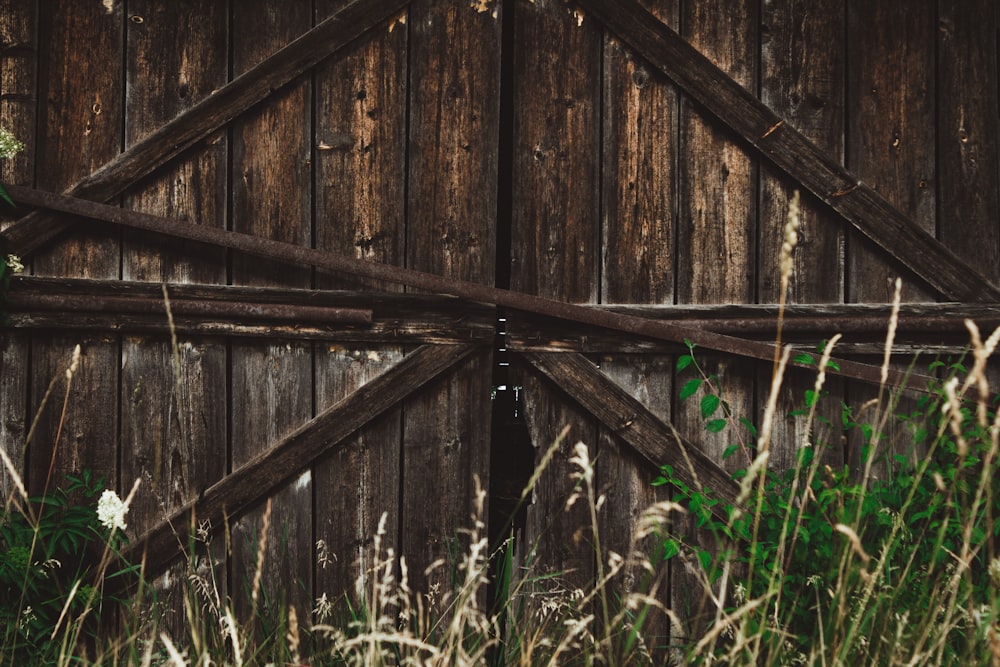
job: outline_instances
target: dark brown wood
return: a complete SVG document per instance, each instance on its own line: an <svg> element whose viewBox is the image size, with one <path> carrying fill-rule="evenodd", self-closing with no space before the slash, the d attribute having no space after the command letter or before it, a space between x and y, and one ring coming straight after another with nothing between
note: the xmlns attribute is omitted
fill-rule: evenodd
<svg viewBox="0 0 1000 667"><path fill-rule="evenodd" d="M436 0L414 0L410 7L410 94L407 231L407 267L488 286L495 284L501 25L499 14L478 11L468 3L443 3ZM492 354L485 352L474 357L454 375L438 380L403 404L403 485L401 519L402 532L401 551L411 562L411 583L416 590L449 589L452 568L458 565L455 555L467 553L468 529L473 527L477 478L482 489L489 489ZM423 569L438 559L451 560L426 576Z"/></svg>
<svg viewBox="0 0 1000 667"><path fill-rule="evenodd" d="M661 74L610 33L604 33L602 123L601 301L605 303L672 304L676 293L676 213L677 209L679 96L675 86L665 81ZM649 466L631 453L613 429L604 425L599 429L596 481L607 501L599 517L603 560L607 561L609 551L624 555L632 553L656 554L660 546L656 537L634 545L634 529L648 507L669 497L670 489L651 486ZM669 420L672 410L674 357L658 355L625 355L621 346L613 346L599 360L601 371L662 420ZM629 563L614 585L623 599L632 592L650 593L669 608L668 567L657 568L656 580L641 563ZM670 623L666 615L652 614L643 625L643 639L655 660L667 662L663 647L669 646ZM645 2L645 6L667 25L678 25L679 2ZM512 318L513 328L520 328L525 317Z"/></svg>
<svg viewBox="0 0 1000 667"><path fill-rule="evenodd" d="M338 49L357 39L396 13L407 4L406 0L357 0L334 16L288 43L287 47L230 82L125 152L109 160L98 170L75 182L67 192L89 199L106 202L186 149L205 138L247 109L263 100ZM3 233L9 246L21 255L28 255L64 230L67 223L54 217L37 215L19 221ZM97 39L89 30L77 33ZM103 11L103 5L93 11ZM115 62L116 58L104 62Z"/></svg>
<svg viewBox="0 0 1000 667"><path fill-rule="evenodd" d="M174 221L51 193L9 185L10 195L19 201L130 227L222 245L249 253L292 263L310 265L370 278L394 281L426 291L457 296L461 298L588 324L671 342L690 340L707 349L767 361L774 359L774 346L766 343L693 329L667 322L635 317L460 280L451 279L418 271L382 265L262 238ZM881 381L880 369L848 360L838 360L838 374L877 383ZM889 382L894 385L920 390L924 385L923 379L890 372Z"/></svg>
<svg viewBox="0 0 1000 667"><path fill-rule="evenodd" d="M850 72L848 144L849 168L918 226L925 237L935 235L934 94L934 5L926 2L918 7L851 1L848 5L849 64ZM852 238L846 263L850 279L848 301L890 302L899 269L855 234ZM904 273L904 300L928 300L927 295Z"/></svg>
<svg viewBox="0 0 1000 667"><path fill-rule="evenodd" d="M229 461L223 448L206 446L227 440L227 350L224 340L180 336L176 348L166 336L132 334L123 336L120 388L122 490L129 490L136 479L142 484L130 507L129 525L140 534L224 475ZM185 0L174 5L142 0L127 4L125 151L228 82L228 13L224 4ZM123 200L125 207L225 228L227 141L218 133L191 148L149 178L142 180ZM221 248L174 239L154 239L136 230L123 231L121 278L134 281L220 283L226 281L226 252ZM180 565L153 582L163 611L165 630L178 637L186 624L184 585L187 571ZM81 309L113 308L122 313L150 313L165 321L164 297L155 295L148 300L127 297L52 299L70 317ZM198 553L215 561L220 595L225 595L224 545L220 539L208 554ZM171 311L179 316L191 315L203 302L178 300Z"/></svg>
<svg viewBox="0 0 1000 667"><path fill-rule="evenodd" d="M944 244L995 283L1000 282L1000 233L996 224L1000 201L997 184L1000 162L995 128L1000 115L997 86L998 76L998 19L997 3L987 0L942 0L938 3L936 103L936 146L937 222L939 237Z"/></svg>
<svg viewBox="0 0 1000 667"><path fill-rule="evenodd" d="M662 465L671 465L680 480L696 489L711 489L724 503L735 504L740 488L733 478L707 455L702 448L681 435L670 423L657 417L628 391L609 379L595 364L578 354L526 352L522 354L529 362L625 442L655 470ZM729 520L725 507L717 507L719 518Z"/></svg>
<svg viewBox="0 0 1000 667"><path fill-rule="evenodd" d="M32 0L1 0L0 6L0 118L4 127L28 147L13 159L0 161L0 183L33 184L35 165L36 92L37 88L37 4ZM5 330L0 333L0 447L14 463L18 476L25 477L25 438L28 426L28 387L30 352L30 333ZM5 469L0 472L0 493L6 499L13 488L10 473ZM0 202L0 230L5 228L17 212Z"/></svg>
<svg viewBox="0 0 1000 667"><path fill-rule="evenodd" d="M425 346L418 349L311 420L285 435L235 469L227 476L203 491L199 497L133 541L123 556L133 563L144 553L147 573L158 573L173 560L184 555L192 513L199 522L208 521L214 531L223 529L223 519L239 517L289 482L301 477L301 473L321 457L329 454L350 435L429 382L471 355L477 347L466 346Z"/></svg>
<svg viewBox="0 0 1000 667"><path fill-rule="evenodd" d="M844 0L818 0L799 6L792 0L761 3L761 101L837 162L843 164L844 144L846 44ZM837 303L844 302L846 282L843 260L847 233L834 212L806 192L800 192L800 225L787 288L787 303ZM786 175L765 162L761 167L759 191L757 300L766 304L781 301L781 256L792 193L802 188ZM769 465L781 472L795 465L795 453L803 441L803 417L778 420L771 439ZM814 388L814 373L787 373L783 381L778 406L780 416L802 406L804 390ZM762 415L769 397L773 368L760 365L755 415ZM815 331L809 350L819 341L858 323L848 316L831 320ZM826 448L827 462L838 468L843 462L839 433L835 431L823 439L837 444L836 451ZM871 318L864 323L883 335L889 321L887 312L881 319ZM833 424L840 424L839 406L830 401L831 411L823 415ZM784 324L801 328L804 322L789 317ZM782 339L795 339L796 331L782 330ZM776 340L775 317L768 338ZM833 388L837 380L831 377L826 387Z"/></svg>
<svg viewBox="0 0 1000 667"><path fill-rule="evenodd" d="M364 40L360 40L315 69L314 207L316 248L391 265L402 265L405 242L405 219L408 28L406 9ZM335 600L344 594L355 606L364 602L355 585L360 575L368 576L377 561L371 549L384 512L386 533L380 537L383 547L399 554L401 439L401 406L397 405L350 437L334 454L317 463L314 469L315 503L315 537L332 555L315 566L315 593ZM329 331L325 343L314 346L315 391L317 410L330 406L404 356L401 345L359 344L357 338L334 342ZM382 329L388 342L431 340L411 336L411 324L420 326L428 323L414 304L368 291L369 295L389 298L378 309L387 327L377 324L369 330ZM315 286L326 289L348 286L368 290L402 291L397 284L318 272ZM343 7L344 0L325 0L316 3L316 15L319 20ZM481 318L483 344L488 342L489 314ZM456 343L469 330L455 331ZM435 308L427 301L428 315Z"/></svg>
<svg viewBox="0 0 1000 667"><path fill-rule="evenodd" d="M100 3L81 6L71 2L51 2L39 7L39 85L38 134L36 140L36 184L48 189L62 190L119 153L123 134L123 108L122 99L123 5L115 5L110 13ZM79 473L84 468L116 485L118 477L118 415L115 406L118 389L119 342L116 336L65 333L32 341L31 360L35 380L31 382L29 413L37 412L50 378L64 373L75 345L82 345L83 355L67 404L66 420L61 419L61 406L50 401L40 419L30 453L29 490L39 494L46 483L64 485L66 473ZM60 244L34 256L32 266L36 275L70 275L109 279L119 277L120 254L117 236L94 234L92 230L80 230L63 238ZM80 36L85 34L91 47L81 53ZM47 470L54 459L51 480ZM17 246L12 244L8 251L18 252Z"/></svg>
<svg viewBox="0 0 1000 667"><path fill-rule="evenodd" d="M311 84L301 76L232 122L231 227L236 232L310 248L312 241L311 187L312 173ZM232 401L231 414L231 466L235 469L267 450L274 442L314 416L313 358L312 345L307 341L259 342L243 338L230 344ZM267 508L254 509L232 526L233 587L240 591L250 591L255 574L262 565L265 598L275 611L294 605L303 619L312 607L312 576L314 561L312 514L314 488L311 469L301 468L299 477L273 492ZM307 3L277 4L263 0L234 3L232 15L232 68L237 75L251 69L310 29L314 17ZM239 253L231 256L233 284L310 288L310 270ZM252 617L253 599L245 594L236 598L235 606L238 617Z"/></svg>
<svg viewBox="0 0 1000 667"><path fill-rule="evenodd" d="M600 145L599 141L602 29L586 17L580 25L571 6L552 0L514 3L514 40L520 47L513 53L514 79L511 286L513 290L579 304L597 304L600 293ZM597 453L597 425L593 419L530 373L523 379L524 415L539 462L566 425L571 429L533 490L533 504L527 509L525 545L534 550L533 561L542 571L565 572L570 585L583 587L593 576L595 558L589 514L583 503L577 503L566 513L563 508L576 483L571 474L579 471L570 462L576 442L584 442L592 459Z"/></svg>
<svg viewBox="0 0 1000 667"><path fill-rule="evenodd" d="M899 211L883 196L833 160L828 155L762 103L742 85L734 81L690 44L639 7L633 0L581 0L580 5L585 12L603 23L671 79L686 93L818 198L838 212L845 220L918 275L930 286L947 298L964 301L1000 300L1000 290L951 251L941 245L918 224Z"/></svg>
<svg viewBox="0 0 1000 667"><path fill-rule="evenodd" d="M111 312L139 314L159 314L165 316L169 313L176 316L202 316L207 319L271 320L284 320L289 323L304 322L359 324L370 324L372 314L370 310L237 302L186 300L171 300L167 303L132 297L94 297L85 302L67 300L57 296L36 296L28 303L21 297L16 298L22 308L29 307L34 310L45 310L96 312Z"/></svg>

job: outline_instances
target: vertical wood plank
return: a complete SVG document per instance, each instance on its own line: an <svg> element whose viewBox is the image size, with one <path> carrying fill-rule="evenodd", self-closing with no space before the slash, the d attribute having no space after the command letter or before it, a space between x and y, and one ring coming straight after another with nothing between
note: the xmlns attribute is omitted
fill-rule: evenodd
<svg viewBox="0 0 1000 667"><path fill-rule="evenodd" d="M36 33L38 16L36 3L30 0L1 0L0 5L0 124L27 146L15 159L0 161L0 182L32 186L35 163L35 139L37 50ZM15 464L19 477L24 477L24 443L28 421L29 336L3 328L0 332L0 446ZM0 469L0 494L5 500L13 488L9 472ZM0 230L6 227L18 212L0 203Z"/></svg>
<svg viewBox="0 0 1000 667"><path fill-rule="evenodd" d="M408 179L407 267L486 284L494 284L497 195L501 26L498 3L487 3L486 11L461 1L414 0L410 8L410 107ZM417 591L439 583L444 591L449 579L447 569L440 569L423 582L422 569L439 558L445 558L460 536L457 530L471 527L476 478L488 490L489 472L491 353L478 354L449 377L437 380L404 404L402 525L401 552L415 564Z"/></svg>
<svg viewBox="0 0 1000 667"><path fill-rule="evenodd" d="M935 73L936 10L933 2L904 7L892 2L848 2L848 168L933 235L936 227L935 103ZM925 301L934 299L910 274L851 234L848 238L848 302L892 302L895 278L903 279L903 301ZM884 461L878 462L891 448L904 455L911 444L908 432L893 418L872 456L876 459L875 476L884 474ZM864 444L860 434L848 434L847 457L856 471L862 468ZM849 404L856 409L877 395L875 388L851 383L848 388ZM905 404L894 408L886 399L880 408L898 413L911 411ZM895 369L906 370L910 360L893 360ZM876 411L869 410L864 419L870 420Z"/></svg>
<svg viewBox="0 0 1000 667"><path fill-rule="evenodd" d="M60 191L116 155L122 146L122 99L123 5L117 4L109 11L99 3L85 4L52 0L39 4L40 86L39 132L37 139L37 185L43 189ZM29 480L34 490L40 493L54 455L53 483L62 484L66 474L88 468L114 485L117 480L118 424L117 416L119 344L116 337L90 334L83 336L54 336L32 345L31 411L37 410L50 378L63 374L74 346L80 343L83 353L80 370L74 380L60 442L54 443L60 422L60 410L50 402L40 420L35 440L31 445ZM35 255L33 267L36 274L115 279L119 274L119 243L117 234L79 229L67 235L53 247Z"/></svg>
<svg viewBox="0 0 1000 667"><path fill-rule="evenodd" d="M931 234L935 233L935 170L934 75L935 13L933 2L906 6L891 1L863 2L852 0L848 4L848 145L847 150L848 168ZM904 300L932 300L930 294L916 285L916 281L863 242L855 233L849 236L848 263L848 301L891 303L895 278L902 275L904 279Z"/></svg>
<svg viewBox="0 0 1000 667"><path fill-rule="evenodd" d="M1000 209L997 176L1000 171L996 131L998 115L998 17L997 4L988 0L966 2L943 0L939 4L937 38L937 190L939 239L973 267L995 283L1000 280L1000 232L996 224L996 211Z"/></svg>
<svg viewBox="0 0 1000 667"><path fill-rule="evenodd" d="M597 303L599 296L600 99L602 31L592 20L579 23L569 7L551 0L515 3L513 182L511 289L576 303ZM581 502L565 513L563 507L573 488L571 457L575 442L587 444L592 458L597 452L597 424L535 375L528 372L523 379L525 420L539 461L565 426L570 425L569 434L536 485L526 519L525 541L539 572L565 572L569 586L586 586L594 573L594 550L579 538L590 534L589 515Z"/></svg>
<svg viewBox="0 0 1000 667"><path fill-rule="evenodd" d="M232 230L308 246L312 242L311 205L311 95L309 79L302 78L282 90L232 123ZM268 447L276 439L307 421L313 413L312 350L308 342L262 343L239 341L231 345L231 466L238 466ZM274 495L264 553L263 580L270 589L262 592L261 602L277 613L286 605L295 605L300 618L306 618L312 602L312 471L305 471L299 478ZM312 9L304 3L278 4L261 0L235 3L232 8L232 70L236 76L312 27ZM250 586L255 572L259 547L263 543L263 507L242 518L233 529L232 585L239 619L251 618ZM235 284L309 287L310 271L252 257L233 255L232 280Z"/></svg>
<svg viewBox="0 0 1000 667"><path fill-rule="evenodd" d="M835 160L844 160L844 78L846 59L844 40L844 0L820 0L804 6L791 0L768 0L763 3L761 17L761 100ZM806 192L801 195L799 240L794 252L787 297L787 303L838 303L844 301L844 224ZM796 185L769 166L762 166L760 187L758 300L762 303L778 303L781 297L781 250L790 201ZM772 437L769 467L780 472L795 465L796 451L806 439L803 417L780 419L792 409L803 407L804 390L814 388L815 377L809 373L789 370L784 377L779 400L779 417ZM830 431L810 440L823 446L822 457L835 467L844 464L839 431ZM757 414L761 416L769 394L773 369L761 368ZM825 388L842 391L843 383L830 377ZM823 415L839 425L839 413ZM836 402L820 405L836 410ZM830 330L825 337L829 338L838 332Z"/></svg>
<svg viewBox="0 0 1000 667"><path fill-rule="evenodd" d="M675 234L678 109L677 90L611 36L605 36L603 66L604 101L602 108L603 143L602 154L602 303L673 304L675 294ZM600 427L596 480L607 501L601 516L600 530L605 562L608 550L628 556L636 522L650 505L669 496L669 489L651 487L652 471L606 428ZM673 389L673 357L649 355L605 355L600 361L601 370L662 418L670 420ZM629 568L620 581L622 600L630 591L653 592L665 606L669 606L669 580L661 576L651 580L643 568ZM669 619L653 611L642 628L644 640L655 656L661 659L669 642ZM664 23L677 28L679 2L652 2L646 7ZM655 559L655 539L638 546L644 555ZM663 574L669 568L656 561L656 571Z"/></svg>
<svg viewBox="0 0 1000 667"><path fill-rule="evenodd" d="M712 121L701 116L692 105L684 103L681 109L679 163L685 166L680 175L679 205L677 298L679 303L752 303L755 297L756 221L756 161ZM745 88L756 90L757 50L757 0L721 3L708 0L684 3L680 19L680 34ZM714 378L715 385L736 416L753 417L755 368L737 359L695 353L703 369ZM703 451L730 471L749 465L742 451L724 459L724 450L741 438L748 438L743 430L733 426L716 435L706 432L699 404L703 391L677 406L676 425L680 431L702 445ZM698 636L713 612L699 582L676 565L672 573L672 609L687 621L689 636ZM692 521L687 524L688 539L695 543L712 538L697 534Z"/></svg>
<svg viewBox="0 0 1000 667"><path fill-rule="evenodd" d="M394 23L316 69L315 209L317 247L380 263L402 265L405 240L405 208L407 72L407 28L405 22ZM360 575L371 571L373 564L371 549L382 514L386 513L387 534L382 537L383 546L399 554L401 410L398 406L364 428L336 453L315 465L316 540L330 555L317 561L315 594L336 601L346 594L355 608L360 608L354 585ZM317 345L315 364L317 410L333 404L403 357L399 345L366 350L342 345ZM318 275L317 286L325 289L351 287L397 292L398 286L357 281L340 276ZM321 21L347 2L318 2L315 17Z"/></svg>
<svg viewBox="0 0 1000 667"><path fill-rule="evenodd" d="M140 535L225 474L227 462L227 351L224 342L216 340L181 340L175 353L168 339L127 335L121 343L122 486L129 489L136 478L143 482L130 510L130 526ZM126 145L134 144L226 82L228 73L227 33L228 15L224 4L187 1L170 5L136 0L128 6L126 90ZM226 224L226 145L223 134L218 134L150 178L124 200L128 208L224 228ZM225 253L219 249L172 239L150 239L141 233L126 231L123 236L122 278L169 283L226 283ZM185 568L183 563L153 582L162 611L161 627L179 638L187 631L183 597ZM212 554L197 554L214 561L218 582L225 582L223 540L216 540Z"/></svg>

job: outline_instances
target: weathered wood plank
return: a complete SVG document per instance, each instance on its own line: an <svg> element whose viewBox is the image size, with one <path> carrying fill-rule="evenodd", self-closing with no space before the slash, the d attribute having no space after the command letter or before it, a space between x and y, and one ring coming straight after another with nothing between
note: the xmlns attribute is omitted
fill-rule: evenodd
<svg viewBox="0 0 1000 667"><path fill-rule="evenodd" d="M357 39L404 7L408 0L356 0L342 11L299 37L268 59L262 61L226 85L125 152L109 160L98 170L75 182L66 192L97 201L108 201L186 149L208 136L249 108L265 99L337 50ZM32 215L19 221L3 233L13 250L27 256L64 230L68 224L55 216Z"/></svg>
<svg viewBox="0 0 1000 667"><path fill-rule="evenodd" d="M123 6L117 5L109 12L99 4L80 5L69 2L52 2L39 15L40 72L37 147L37 185L60 191L120 152L123 125L122 100ZM62 334L33 342L31 354L32 374L30 411L37 411L50 378L64 372L72 349L79 343L83 351L79 374L74 380L60 442L54 440L60 429L60 410L50 401L31 444L29 483L34 492L40 492L49 477L50 460L53 473L50 484L64 484L65 474L88 468L114 486L118 479L118 415L114 406L118 391L119 342L115 336ZM57 246L34 256L33 271L40 275L71 275L95 278L118 278L120 258L118 234L108 235L92 229L83 229L64 238Z"/></svg>
<svg viewBox="0 0 1000 667"><path fill-rule="evenodd" d="M571 303L597 303L600 291L600 98L602 31L596 22L574 16L572 8L554 0L516 3L514 20L513 201L512 217L511 288L524 293L548 297ZM525 420L539 461L566 425L571 429L535 487L526 520L525 544L536 551L532 560L545 572L566 572L567 586L585 586L593 579L595 552L580 536L590 536L589 514L581 502L566 512L562 510L576 483L569 475L579 471L569 462L576 442L584 442L592 459L598 450L596 422L530 373L523 379Z"/></svg>
<svg viewBox="0 0 1000 667"><path fill-rule="evenodd" d="M918 225L926 236L935 234L934 94L934 32L935 20L933 4L925 3L917 7L905 7L888 3L850 2L848 17L849 52L848 167ZM885 257L853 235L847 259L850 279L848 299L852 301L892 302L894 279L901 274ZM904 300L928 300L927 295L904 274Z"/></svg>
<svg viewBox="0 0 1000 667"><path fill-rule="evenodd" d="M843 163L846 55L844 17L844 0L817 0L802 7L789 0L762 3L760 100L836 161ZM846 232L833 211L806 193L801 193L799 211L798 242L793 252L786 297L788 303L837 303L845 301L844 251ZM782 299L782 248L792 193L800 188L785 174L768 165L762 165L759 193L757 300L775 304ZM802 430L804 416L780 421L771 438L769 466L781 471L794 465L796 451L806 437ZM808 374L788 373L780 389L779 415L801 406L805 389L812 389L815 378ZM761 368L755 417L763 414L771 384L773 368ZM828 440L837 443L836 452L826 448L830 465L843 465L839 433L831 433ZM827 338L841 330L842 321L830 321L828 330L816 332ZM839 414L824 414L832 423L840 424ZM884 331L888 321L887 317L876 323ZM830 377L828 388L837 381Z"/></svg>
<svg viewBox="0 0 1000 667"><path fill-rule="evenodd" d="M727 503L735 504L740 488L729 474L706 454L703 447L695 444L681 435L670 423L659 418L630 392L611 380L594 364L580 354L530 352L521 354L534 366L630 446L654 470L665 464L672 465L678 478L693 488L708 488ZM719 518L729 520L725 508L718 507Z"/></svg>
<svg viewBox="0 0 1000 667"><path fill-rule="evenodd" d="M130 508L130 526L139 535L225 474L228 462L225 449L206 445L227 441L227 350L224 341L182 337L175 349L167 337L134 335L123 336L121 372L121 464L123 489L131 488L134 479L143 483ZM142 0L128 4L125 151L228 81L227 35L229 18L224 4L189 1L168 5ZM216 135L195 146L153 177L143 180L124 201L125 207L225 228L226 218L226 144L224 136ZM122 279L135 281L223 283L227 280L225 249L176 239L154 239L134 229L123 232ZM179 637L185 626L184 569L179 566L154 582L166 630ZM106 304L87 298L91 306L104 305L125 313L144 307L164 320L163 296L155 300L113 299ZM219 540L210 552L197 555L214 561L220 596L225 594L224 544ZM172 312L184 315L185 302L172 303Z"/></svg>
<svg viewBox="0 0 1000 667"><path fill-rule="evenodd" d="M1000 300L1000 290L888 202L885 198L836 162L802 135L673 31L651 17L632 0L580 0L579 4L587 14L595 17L667 75L685 92L807 189L835 210L849 223L890 253L946 298L965 301Z"/></svg>
<svg viewBox="0 0 1000 667"><path fill-rule="evenodd" d="M1000 282L1000 234L997 229L996 214L1000 207L997 178L1000 168L995 128L1000 114L998 98L998 19L997 3L987 0L943 0L938 3L936 108L937 225L941 241L994 283Z"/></svg>
<svg viewBox="0 0 1000 667"><path fill-rule="evenodd" d="M498 13L479 10L469 3L416 0L410 6L410 101L408 174L407 267L485 285L494 285L498 165L501 24ZM474 356L458 373L435 382L403 405L403 479L401 552L412 560L411 581L419 592L439 584L443 592L450 585L449 566L457 565L454 554L466 552L467 534L461 531L472 527L477 477L483 489L489 489L491 353ZM452 554L452 562L425 577L423 568Z"/></svg>
<svg viewBox="0 0 1000 667"><path fill-rule="evenodd" d="M604 35L602 127L602 222L601 301L611 303L660 304L674 302L677 255L675 251L677 201L679 100L676 88L639 56L610 34ZM669 497L670 489L652 487L649 467L641 463L615 435L615 431L605 425L599 431L596 481L607 501L599 517L603 560L607 561L609 550L625 556L631 554L634 528L647 507ZM661 419L670 418L673 392L673 356L619 355L620 347L600 357L600 369ZM631 563L615 583L623 600L631 592L651 593L669 608L668 568L656 568L662 575L655 583L639 563ZM670 632L668 617L653 613L644 624L643 639L656 659L664 660ZM647 8L668 25L678 25L678 2L646 2ZM637 548L654 559L659 545L652 538Z"/></svg>
<svg viewBox="0 0 1000 667"><path fill-rule="evenodd" d="M679 177L678 256L677 302L682 303L752 303L755 299L757 202L756 198L757 160L735 138L688 101L681 109L679 163L685 166ZM685 3L680 15L681 35L743 89L754 90L757 84L757 0L743 0L722 5L712 2ZM744 430L727 429L718 433L707 433L700 403L708 387L704 384L701 391L675 407L674 422L682 434L697 435L704 454L730 472L750 465L745 452L753 448L753 441L728 458L724 454L738 439L751 440ZM699 365L713 380L714 391L726 401L734 414L754 419L755 369L735 359L700 353ZM685 630L697 637L714 613L699 579L682 566L672 568L671 609L685 619ZM715 537L698 530L693 518L677 523L691 542L714 551ZM680 375L674 382L685 383L691 375Z"/></svg>
<svg viewBox="0 0 1000 667"><path fill-rule="evenodd" d="M405 240L406 131L408 34L405 10L381 28L315 70L315 248L390 265L402 265ZM333 601L346 595L353 605L361 603L355 585L360 575L369 575L375 563L372 547L382 514L386 513L386 534L381 537L383 547L399 553L401 469L401 407L397 405L350 437L333 455L314 466L316 538L333 556L317 564L315 597L325 594ZM400 345L358 345L349 340L315 345L316 409L335 403L404 356ZM417 325L423 316L397 297L393 305L379 308L390 327L383 331L403 334L395 340L414 342L408 335L411 323ZM345 286L398 292L401 288L393 283L319 273L316 285L324 290ZM322 19L344 4L342 0L316 2L316 19ZM490 322L482 317L483 335Z"/></svg>
<svg viewBox="0 0 1000 667"><path fill-rule="evenodd" d="M301 471L332 451L350 435L432 380L464 360L476 350L475 345L459 346L424 346L409 354L397 363L321 413L246 461L227 476L203 491L199 497L132 542L123 556L132 563L145 553L146 571L151 574L159 572L173 560L184 555L192 514L201 522L208 521L213 530L223 529L224 518L237 518L300 475Z"/></svg>
<svg viewBox="0 0 1000 667"><path fill-rule="evenodd" d="M368 262L272 240L185 223L19 186L9 186L8 190L15 200L125 226L222 245L252 254L296 264L314 266L380 280L388 280L431 292L452 295L475 302L486 303L672 342L690 340L701 347L738 356L769 361L773 360L775 347L771 344L710 332L692 329L665 321L658 321L600 310L594 308L435 275L424 272ZM877 383L881 376L879 368L838 358L838 374ZM923 379L890 372L889 383L902 387L922 389Z"/></svg>
<svg viewBox="0 0 1000 667"><path fill-rule="evenodd" d="M0 161L0 182L30 185L34 182L35 150L37 63L37 4L31 0L1 0L0 6L0 114L2 125L26 145L26 149L13 159ZM28 332L16 332L4 327L0 332L0 447L12 460L19 476L24 477L25 438L28 424L28 391L30 340ZM5 499L13 488L9 472L0 469L0 494ZM4 229L17 211L0 202L0 230ZM0 252L8 252L0 241Z"/></svg>
<svg viewBox="0 0 1000 667"><path fill-rule="evenodd" d="M308 248L312 243L311 191L312 173L311 85L309 79L300 77L233 122L231 129L232 145L231 170L232 230ZM312 469L303 469L300 476L271 496L269 532L265 534L264 509L252 511L232 527L233 592L242 591L235 603L238 617L252 617L251 583L259 564L259 552L263 551L263 580L268 588L261 597L275 614L292 605L302 619L312 607L313 538L312 521L313 494ZM273 442L313 417L312 346L309 342L257 343L242 339L231 344L231 465L235 469L270 447ZM264 0L236 3L232 9L232 67L235 74L247 71L309 29L313 20L311 8L304 3L278 4ZM309 287L312 279L309 270L243 254L233 254L231 271L233 284Z"/></svg>

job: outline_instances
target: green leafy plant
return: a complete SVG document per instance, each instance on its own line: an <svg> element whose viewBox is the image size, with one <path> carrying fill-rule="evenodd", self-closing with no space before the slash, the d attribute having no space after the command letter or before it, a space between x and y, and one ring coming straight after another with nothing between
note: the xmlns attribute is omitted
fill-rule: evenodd
<svg viewBox="0 0 1000 667"><path fill-rule="evenodd" d="M135 568L126 567L111 574L105 574L112 553L126 541L123 533L125 506L115 493L104 488L104 481L85 470L78 476L67 476L67 484L44 496L32 498L20 507L9 508L0 515L0 634L2 638L2 664L10 664L21 658L31 658L33 664L45 664L56 659L67 637L95 637L104 601L99 587L110 578L134 575Z"/></svg>
<svg viewBox="0 0 1000 667"><path fill-rule="evenodd" d="M720 586L723 573L733 573L725 583L731 594L715 619L716 628L687 655L689 662L723 660L749 664L836 664L859 660L867 664L894 664L916 658L934 664L978 664L990 654L997 660L1000 634L1000 560L997 556L1000 526L994 519L1000 512L1000 491L995 487L999 426L996 395L990 392L983 366L997 340L983 344L973 332L976 363L970 371L963 364L936 362L930 369L954 372L952 378L928 388L911 413L895 417L911 431L913 452L885 454L886 474L876 480L844 466L825 465L817 455L822 443L801 443L793 469L759 471L737 473L748 499L742 508L726 507L730 520L722 521L710 510L719 503L710 489L689 489L665 465L652 484L674 486L674 499L688 510L701 528L735 541L737 549L711 552L669 533L664 536L664 556L668 559L692 550L711 584ZM841 427L860 431L865 448L880 440L879 424L859 421L855 412L841 403ZM804 406L789 415L813 419L825 395L819 384L803 394ZM677 368L698 367L691 346ZM818 365L812 356L800 355L796 362ZM685 400L696 393L682 390Z"/></svg>

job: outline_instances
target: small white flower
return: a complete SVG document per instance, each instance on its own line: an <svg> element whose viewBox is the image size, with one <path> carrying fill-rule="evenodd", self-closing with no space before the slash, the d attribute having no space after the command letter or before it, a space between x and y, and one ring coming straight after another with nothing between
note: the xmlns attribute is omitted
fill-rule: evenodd
<svg viewBox="0 0 1000 667"><path fill-rule="evenodd" d="M24 149L24 144L16 139L13 133L4 128L0 127L0 159L11 159Z"/></svg>
<svg viewBox="0 0 1000 667"><path fill-rule="evenodd" d="M105 490L102 494L98 502L97 511L98 518L103 525L113 532L116 528L123 531L126 529L125 516L128 511L128 507L113 490Z"/></svg>
<svg viewBox="0 0 1000 667"><path fill-rule="evenodd" d="M12 254L8 254L6 258L6 263L11 273L16 274L24 272L24 266L20 258L16 255Z"/></svg>

